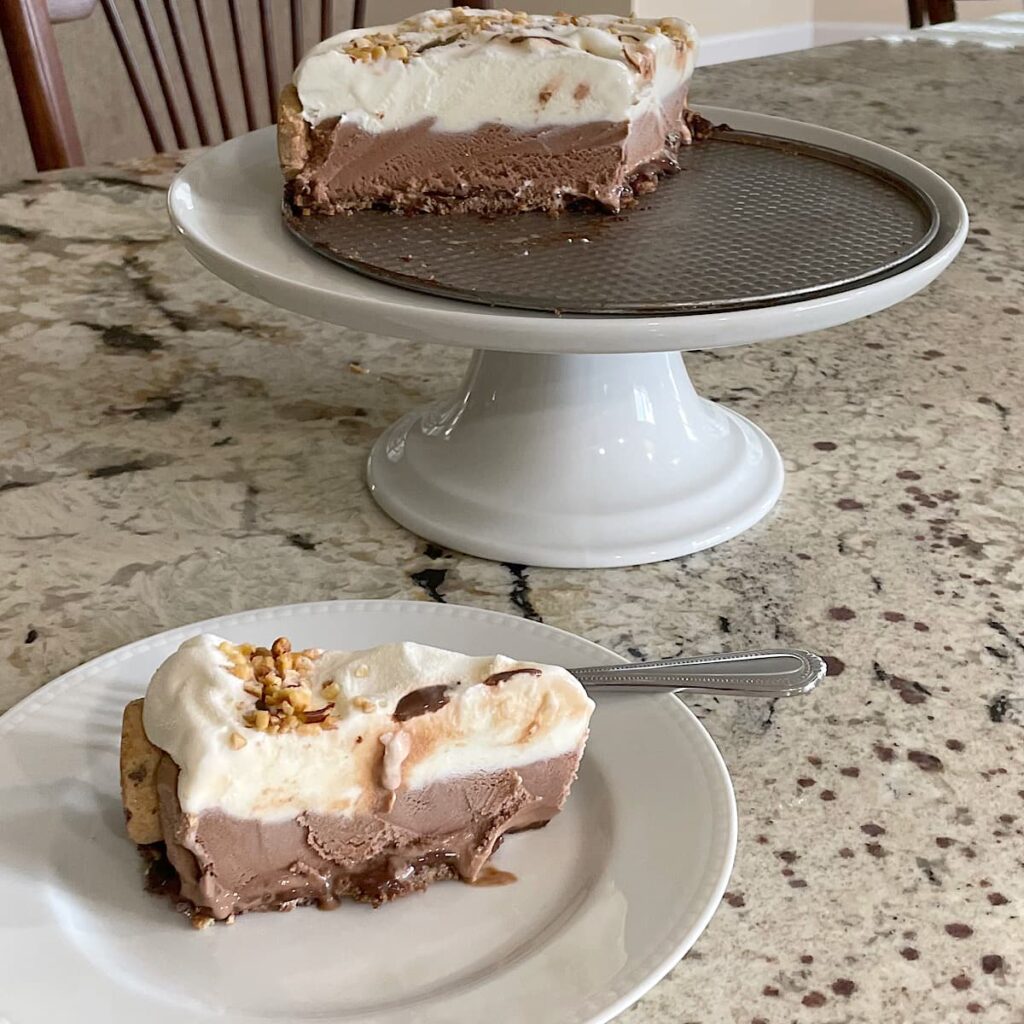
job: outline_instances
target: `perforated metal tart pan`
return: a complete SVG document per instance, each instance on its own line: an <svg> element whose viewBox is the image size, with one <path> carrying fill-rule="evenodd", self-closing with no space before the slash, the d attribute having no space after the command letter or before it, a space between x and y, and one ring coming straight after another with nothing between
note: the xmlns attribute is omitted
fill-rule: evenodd
<svg viewBox="0 0 1024 1024"><path fill-rule="evenodd" d="M921 256L938 229L938 214L932 200L908 181L876 165L836 151L782 138L719 128L709 138L681 150L681 172L662 180L658 189L618 215L592 210L566 212L556 217L538 212L491 219L473 215L404 215L372 210L336 216L284 214L293 234L325 256L360 274L417 291L486 305L554 313L626 316L723 312L818 297L893 274Z"/></svg>

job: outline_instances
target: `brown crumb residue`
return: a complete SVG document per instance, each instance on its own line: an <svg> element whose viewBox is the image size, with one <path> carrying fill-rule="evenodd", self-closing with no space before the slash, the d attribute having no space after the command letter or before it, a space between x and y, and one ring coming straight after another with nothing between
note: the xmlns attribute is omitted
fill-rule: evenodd
<svg viewBox="0 0 1024 1024"><path fill-rule="evenodd" d="M573 99L579 103L586 99L590 92L590 86L584 82L580 82L576 87L573 93Z"/></svg>

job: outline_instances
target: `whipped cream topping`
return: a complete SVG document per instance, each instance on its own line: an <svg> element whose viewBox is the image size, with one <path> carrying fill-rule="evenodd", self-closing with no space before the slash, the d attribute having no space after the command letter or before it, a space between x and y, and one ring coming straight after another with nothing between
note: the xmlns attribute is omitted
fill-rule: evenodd
<svg viewBox="0 0 1024 1024"><path fill-rule="evenodd" d="M334 117L372 133L400 130L429 119L437 131L468 133L489 122L519 129L601 122L633 121L688 84L696 58L697 37L692 25L679 19L626 19L611 15L553 16L458 8L429 11L397 24L343 32L316 45L300 62L293 77L305 120L314 125Z"/></svg>
<svg viewBox="0 0 1024 1024"><path fill-rule="evenodd" d="M518 767L577 751L584 743L594 705L581 686L565 669L501 657L473 657L413 643L390 644L360 652L327 652L316 661L311 680L315 707L328 703L321 694L325 685L333 696L330 729L272 734L245 727L245 717L255 705L224 650L232 646L219 637L206 634L187 640L155 673L144 700L143 723L149 739L179 765L178 795L184 813L192 815L215 809L236 817L283 821L307 811L349 815L372 808L382 790L417 789L451 778ZM396 718L395 711L403 697L426 687L444 687L445 703L433 699L421 714Z"/></svg>

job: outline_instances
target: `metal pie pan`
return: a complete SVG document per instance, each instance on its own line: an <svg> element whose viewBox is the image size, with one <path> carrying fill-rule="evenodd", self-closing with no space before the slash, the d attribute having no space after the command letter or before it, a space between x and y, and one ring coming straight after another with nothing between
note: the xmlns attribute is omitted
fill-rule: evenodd
<svg viewBox="0 0 1024 1024"><path fill-rule="evenodd" d="M289 230L317 252L362 275L415 291L490 306L552 313L627 316L705 314L774 305L828 295L900 272L922 257L938 229L939 216L933 200L913 184L885 168L842 152L775 136L720 127L705 139L680 151L680 172L661 180L659 188L619 214L573 210L555 216L533 212L506 217L407 215L371 210L338 216L284 214Z"/></svg>

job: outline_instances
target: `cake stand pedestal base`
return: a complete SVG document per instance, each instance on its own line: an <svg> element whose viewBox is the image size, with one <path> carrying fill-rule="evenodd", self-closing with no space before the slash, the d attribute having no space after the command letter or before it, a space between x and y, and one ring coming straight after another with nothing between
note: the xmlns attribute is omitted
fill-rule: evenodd
<svg viewBox="0 0 1024 1024"><path fill-rule="evenodd" d="M368 481L375 500L388 515L420 536L461 552L505 562L568 568L636 565L684 555L715 545L743 532L767 514L780 496L784 474L780 456L770 439L746 418L697 396L679 353L611 355L548 355L476 350L455 398L403 417L378 439L368 461Z"/></svg>

